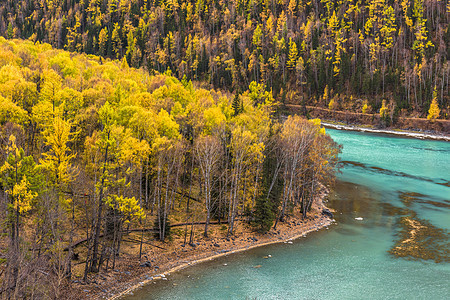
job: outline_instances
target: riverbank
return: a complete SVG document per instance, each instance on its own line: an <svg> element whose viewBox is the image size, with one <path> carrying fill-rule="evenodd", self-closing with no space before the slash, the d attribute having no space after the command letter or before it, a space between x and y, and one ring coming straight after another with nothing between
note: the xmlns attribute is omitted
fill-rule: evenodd
<svg viewBox="0 0 450 300"><path fill-rule="evenodd" d="M194 241L193 246L184 244L183 236L175 236L172 241L165 243L154 243L152 248L148 244L143 251L145 260L140 261L134 253L128 249L117 263L116 268L108 272L101 272L89 278L90 284L85 285L80 282L74 282L70 294L83 299L118 299L155 280L170 280L169 274L197 264L224 256L276 243L291 243L292 240L300 238L313 231L317 231L332 224L335 221L321 214L325 207L323 200L328 192L323 192L314 203L311 211L303 221L300 214L291 215L285 222L279 222L276 229L272 229L266 234L255 233L250 226L243 222L238 222L234 236L227 238L223 225L213 225L208 238L199 237ZM202 228L198 227L200 233Z"/></svg>
<svg viewBox="0 0 450 300"><path fill-rule="evenodd" d="M412 131L408 131L399 129L378 129L360 126L352 125L343 125L334 123L326 122L322 122L322 125L327 128L331 128L341 130L345 130L365 132L378 133L389 134L407 137L413 138L424 139L441 140L446 141L450 141L450 135L442 133L428 133Z"/></svg>
<svg viewBox="0 0 450 300"><path fill-rule="evenodd" d="M384 128L380 128L381 121L379 114L360 113L347 111L330 110L326 108L311 106L305 106L290 104L286 104L287 113L291 113L303 115L309 115L310 118L319 118L326 123L335 126L340 125L342 130L347 126L347 130L370 131L391 134L402 135L416 138L427 139L435 139L446 140L450 139L450 120L442 119L438 119L433 122L424 118L419 118L399 116L395 121L395 124L390 127Z"/></svg>

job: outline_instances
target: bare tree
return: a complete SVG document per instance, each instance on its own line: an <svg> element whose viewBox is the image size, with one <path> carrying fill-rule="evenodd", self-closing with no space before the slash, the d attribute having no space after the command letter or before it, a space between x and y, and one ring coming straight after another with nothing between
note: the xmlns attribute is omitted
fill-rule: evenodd
<svg viewBox="0 0 450 300"><path fill-rule="evenodd" d="M283 166L284 185L282 201L282 206L279 218L282 222L285 216L287 207L290 202L298 202L294 200L295 194L293 188L301 186L301 174L304 170L302 167L307 156L307 152L314 140L315 134L317 130L314 126L305 119L298 116L294 116L287 119L283 125L283 128L281 133L280 146L283 150L282 152L285 156L283 160Z"/></svg>
<svg viewBox="0 0 450 300"><path fill-rule="evenodd" d="M213 179L214 174L218 167L218 162L221 156L221 145L217 137L213 136L202 136L197 139L195 143L195 150L196 158L199 164L203 181L205 196L206 219L204 235L206 238L208 235L208 228L211 216L212 205L211 192L214 184Z"/></svg>

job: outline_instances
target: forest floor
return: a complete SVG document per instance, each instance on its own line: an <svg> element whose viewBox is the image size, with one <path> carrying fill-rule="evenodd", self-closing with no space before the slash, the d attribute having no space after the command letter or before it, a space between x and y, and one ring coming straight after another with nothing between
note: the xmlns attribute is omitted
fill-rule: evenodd
<svg viewBox="0 0 450 300"><path fill-rule="evenodd" d="M204 225L196 225L194 231L194 247L188 244L184 245L184 229L174 229L171 240L166 242L155 242L149 235L144 235L145 240L152 239L151 244L144 244L142 259L139 261L139 243L123 242L120 257L116 259L116 264L114 268L107 271L101 271L97 274L90 274L88 284L84 284L81 280L72 280L71 286L67 288L65 299L117 299L154 280L167 280L166 276L171 273L199 263L234 253L266 245L283 242L288 243L293 240L304 236L308 233L328 226L335 221L321 214L325 207L323 200L328 193L324 192L314 203L307 217L304 221L299 213L295 213L284 221L277 224L276 230L272 229L266 234L257 233L245 222L237 222L234 235L227 238L227 226L218 224L211 225L208 238L203 237ZM132 233L123 238L128 241L139 241L142 233ZM187 238L189 242L189 233Z"/></svg>

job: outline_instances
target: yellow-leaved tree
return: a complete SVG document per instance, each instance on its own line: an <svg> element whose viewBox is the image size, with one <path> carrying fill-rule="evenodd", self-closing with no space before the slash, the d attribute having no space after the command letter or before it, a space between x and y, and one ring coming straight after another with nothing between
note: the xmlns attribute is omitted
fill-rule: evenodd
<svg viewBox="0 0 450 300"><path fill-rule="evenodd" d="M386 104L386 100L382 100L382 107L380 108L380 112L379 114L381 119L387 118L389 112L388 108Z"/></svg>
<svg viewBox="0 0 450 300"><path fill-rule="evenodd" d="M337 102L333 99L335 98L331 99L328 105L328 108L331 110L336 110L338 106Z"/></svg>
<svg viewBox="0 0 450 300"><path fill-rule="evenodd" d="M21 124L28 119L27 112L12 101L3 97L0 94L0 124L3 124L7 122L11 122Z"/></svg>
<svg viewBox="0 0 450 300"><path fill-rule="evenodd" d="M71 126L70 122L62 119L61 117L57 116L53 120L49 127L44 130L43 134L45 145L50 148L47 152L43 153L43 158L41 161L43 168L48 171L52 182L58 189L62 189L63 187L74 179L75 173L73 169L71 169L71 160L75 157L68 145L73 139L74 134L71 130Z"/></svg>
<svg viewBox="0 0 450 300"><path fill-rule="evenodd" d="M440 110L437 98L437 91L435 86L433 93L433 98L429 108L428 113L427 119L433 122L438 118L440 114Z"/></svg>
<svg viewBox="0 0 450 300"><path fill-rule="evenodd" d="M328 86L329 85L326 85L324 90L323 97L322 97L324 102L326 103L326 101L327 103L330 96L330 92Z"/></svg>
<svg viewBox="0 0 450 300"><path fill-rule="evenodd" d="M61 224L68 219L67 211L69 210L70 203L72 205L70 211L72 212L69 245L72 244L75 215L75 207L71 198L67 197L69 184L76 178L76 171L71 162L75 156L69 147L69 143L73 142L73 137L75 133L71 132L71 122L62 119L60 116L55 116L44 130L42 134L47 151L42 154L43 157L40 162L43 170L47 177L48 188L52 191L55 197L47 197L45 207L43 213L46 220L53 220L48 227L49 233L42 236L40 240L50 239L61 240ZM64 254L64 247L60 244L56 244L52 247L50 252L58 279L58 286L67 274L71 274L71 266L72 248L70 247L67 255Z"/></svg>
<svg viewBox="0 0 450 300"><path fill-rule="evenodd" d="M6 193L9 195L8 210L10 217L8 220L10 224L16 231L15 234L18 239L19 232L18 225L20 215L29 211L32 207L32 202L37 196L36 189L39 181L36 180L38 176L37 168L32 156L25 156L25 152L22 148L18 148L16 144L16 139L14 135L10 135L7 151L7 158L3 165L0 167L1 183L6 189Z"/></svg>
<svg viewBox="0 0 450 300"><path fill-rule="evenodd" d="M32 201L37 197L37 193L30 191L30 184L27 179L25 175L24 175L21 181L13 186L12 188L7 190L6 193L12 197L13 201L11 208L20 214L25 213L32 209Z"/></svg>
<svg viewBox="0 0 450 300"><path fill-rule="evenodd" d="M37 192L39 188L40 175L32 156L26 156L24 150L16 146L16 139L14 135L10 135L6 153L7 157L0 169L0 182L5 189L7 196L7 224L9 231L10 243L8 249L8 259L5 277L7 281L7 287L15 288L18 278L19 270L21 266L20 261L21 256L20 249L20 239L19 239L21 223L21 217L33 208L34 201L38 195Z"/></svg>
<svg viewBox="0 0 450 300"><path fill-rule="evenodd" d="M115 195L112 195L107 198L106 202L109 207L119 212L119 216L121 225L124 224L128 224L135 219L140 220L145 218L145 215L144 211L139 204L139 200L134 197L127 197Z"/></svg>
<svg viewBox="0 0 450 300"><path fill-rule="evenodd" d="M362 113L365 114L370 113L371 108L370 107L367 100L366 100L362 103L364 103L362 109Z"/></svg>
<svg viewBox="0 0 450 300"><path fill-rule="evenodd" d="M294 69L296 65L298 56L298 51L297 44L290 37L289 42L289 53L288 57L287 66L289 69Z"/></svg>

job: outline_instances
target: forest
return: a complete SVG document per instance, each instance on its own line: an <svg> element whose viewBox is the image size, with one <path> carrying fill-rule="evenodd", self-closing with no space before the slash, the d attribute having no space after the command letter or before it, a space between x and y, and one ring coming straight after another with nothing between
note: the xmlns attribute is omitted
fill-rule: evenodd
<svg viewBox="0 0 450 300"><path fill-rule="evenodd" d="M176 78L204 82L212 88L219 88L235 93L243 93L253 81L264 86L282 103L305 104L358 112L378 112L384 101L393 113L414 117L425 117L433 98L441 109L441 118L449 118L450 32L450 4L444 0L270 0L194 0L190 1L164 0L22 0L18 1L3 1L0 5L0 34L7 38L19 38L48 43L57 48L120 59L124 58L131 67L143 66L150 72L166 73L169 69Z"/></svg>
<svg viewBox="0 0 450 300"><path fill-rule="evenodd" d="M114 268L116 259L120 255L123 237L131 230L143 231L139 243L150 242L145 229L155 232L151 239L170 242L172 222L203 222L203 235L208 236L211 220L226 225L226 236L232 236L237 222L242 222L264 233L295 210L306 217L312 203L325 184L332 182L340 148L321 127L318 119L307 120L298 116L285 117L277 112L279 106L264 84L252 81L244 92L233 94L195 86L191 80L174 78L169 70L162 74L150 75L144 68L136 69L129 66L127 59L117 60L55 49L49 44L0 37L0 261L0 296L7 299L42 298L60 298L62 289L71 277L85 282L90 274ZM82 272L74 272L73 260L82 262Z"/></svg>

